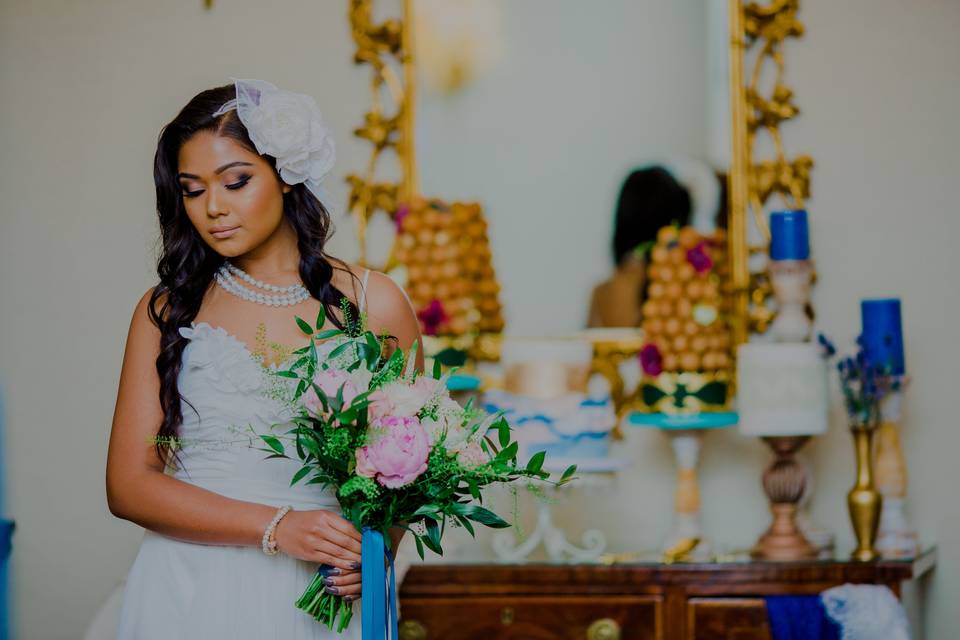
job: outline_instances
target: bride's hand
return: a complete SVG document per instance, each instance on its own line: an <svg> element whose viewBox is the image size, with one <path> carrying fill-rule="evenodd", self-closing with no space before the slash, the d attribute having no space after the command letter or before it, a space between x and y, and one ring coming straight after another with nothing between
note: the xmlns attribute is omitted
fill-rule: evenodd
<svg viewBox="0 0 960 640"><path fill-rule="evenodd" d="M339 515L328 510L307 510L305 511L291 511L284 516L277 525L274 536L279 549L286 554L299 559L326 565L339 569L344 578L349 573L357 573L357 589L359 593L359 572L361 560L361 535L351 523Z"/></svg>

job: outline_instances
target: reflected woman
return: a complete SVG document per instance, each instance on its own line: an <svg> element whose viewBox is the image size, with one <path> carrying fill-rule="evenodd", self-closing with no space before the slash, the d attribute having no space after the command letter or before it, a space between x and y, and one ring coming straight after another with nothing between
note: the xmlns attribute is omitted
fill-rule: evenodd
<svg viewBox="0 0 960 640"><path fill-rule="evenodd" d="M691 199L687 190L663 167L656 166L633 171L622 184L616 211L612 246L615 270L608 279L595 287L592 293L588 327L635 327L641 324L641 309L645 294L646 261L644 248L654 241L659 229L670 224L687 225L691 212Z"/></svg>

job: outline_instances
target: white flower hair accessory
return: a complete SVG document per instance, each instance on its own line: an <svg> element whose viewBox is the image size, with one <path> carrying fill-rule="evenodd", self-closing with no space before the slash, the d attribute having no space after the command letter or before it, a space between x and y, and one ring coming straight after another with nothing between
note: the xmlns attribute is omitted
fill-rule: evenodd
<svg viewBox="0 0 960 640"><path fill-rule="evenodd" d="M234 79L237 98L226 103L212 115L216 117L235 108L259 154L274 156L281 180L290 185L303 183L320 201L324 199L321 182L332 168L335 160L335 145L330 129L326 126L316 101L309 96L279 89L270 83L262 80Z"/></svg>

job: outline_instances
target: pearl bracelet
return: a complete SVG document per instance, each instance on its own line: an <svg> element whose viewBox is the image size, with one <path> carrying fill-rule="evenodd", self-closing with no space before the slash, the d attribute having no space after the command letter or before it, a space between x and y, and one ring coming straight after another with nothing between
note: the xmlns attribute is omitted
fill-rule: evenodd
<svg viewBox="0 0 960 640"><path fill-rule="evenodd" d="M279 554L279 549L277 543L273 538L278 522L290 511L294 509L290 505L279 508L273 519L264 532L262 539L262 549L265 554L272 556Z"/></svg>

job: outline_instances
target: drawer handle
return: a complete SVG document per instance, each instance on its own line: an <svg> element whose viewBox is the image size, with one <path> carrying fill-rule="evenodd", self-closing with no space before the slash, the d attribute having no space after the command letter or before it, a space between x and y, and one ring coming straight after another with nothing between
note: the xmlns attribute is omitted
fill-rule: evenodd
<svg viewBox="0 0 960 640"><path fill-rule="evenodd" d="M509 626L514 622L515 616L515 612L513 608L508 606L503 608L500 613L500 619L501 623L505 626Z"/></svg>
<svg viewBox="0 0 960 640"><path fill-rule="evenodd" d="M427 632L425 627L419 622L415 620L408 620L400 623L399 629L398 630L399 640L427 640Z"/></svg>
<svg viewBox="0 0 960 640"><path fill-rule="evenodd" d="M614 620L610 618L605 618L594 621L587 630L587 640L620 640L621 636L621 630L619 624Z"/></svg>

